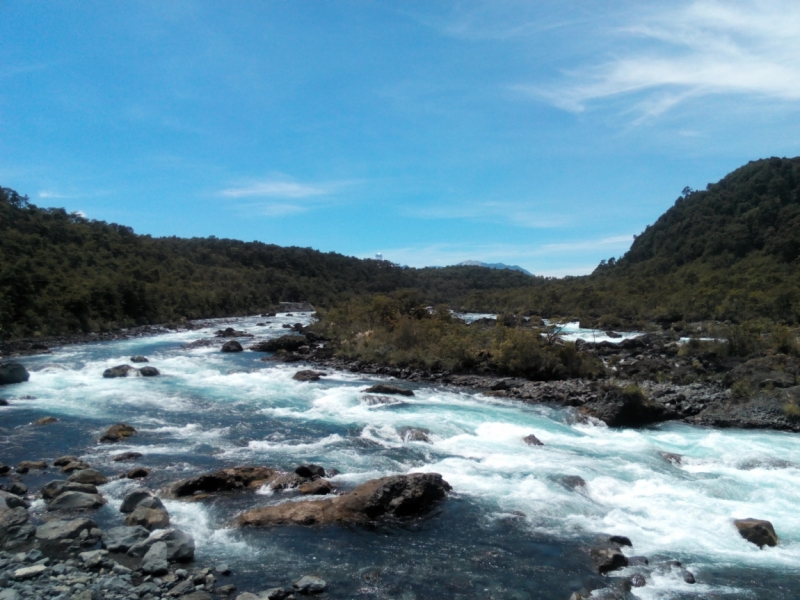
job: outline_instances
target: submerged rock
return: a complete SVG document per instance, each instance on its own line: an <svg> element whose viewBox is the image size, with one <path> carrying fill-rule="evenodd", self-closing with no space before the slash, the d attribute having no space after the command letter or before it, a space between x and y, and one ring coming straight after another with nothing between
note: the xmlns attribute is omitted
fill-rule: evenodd
<svg viewBox="0 0 800 600"><path fill-rule="evenodd" d="M221 470L208 474L180 481L173 485L169 491L176 497L187 497L199 492L204 493L215 493L233 491L259 487L273 480L279 473L275 469L259 466L240 466Z"/></svg>
<svg viewBox="0 0 800 600"><path fill-rule="evenodd" d="M104 434L99 439L100 442L116 442L135 435L138 431L133 427L124 423L118 423L108 428Z"/></svg>
<svg viewBox="0 0 800 600"><path fill-rule="evenodd" d="M593 547L589 551L595 567L600 574L605 574L611 571L619 569L628 565L628 561L617 544L610 543Z"/></svg>
<svg viewBox="0 0 800 600"><path fill-rule="evenodd" d="M113 456L112 461L117 462L132 461L142 457L142 453L133 451L128 452L124 452Z"/></svg>
<svg viewBox="0 0 800 600"><path fill-rule="evenodd" d="M136 363L148 363L149 361L146 357L142 356L132 356L131 358L130 356L130 361Z"/></svg>
<svg viewBox="0 0 800 600"><path fill-rule="evenodd" d="M420 442L431 443L429 436L431 432L427 429L415 427L406 426L398 428L398 433L403 440L403 441L408 442L418 441Z"/></svg>
<svg viewBox="0 0 800 600"><path fill-rule="evenodd" d="M46 416L40 418L33 422L34 425L39 426L48 425L59 421L57 418L50 416Z"/></svg>
<svg viewBox="0 0 800 600"><path fill-rule="evenodd" d="M575 489L581 487L585 488L587 484L585 480L582 477L573 475L562 476L561 480L564 485L572 489Z"/></svg>
<svg viewBox="0 0 800 600"><path fill-rule="evenodd" d="M749 518L745 519L734 520L734 524L743 538L761 548L765 546L775 547L778 543L778 538L771 521Z"/></svg>
<svg viewBox="0 0 800 600"><path fill-rule="evenodd" d="M339 522L359 523L378 519L415 517L428 513L440 501L445 498L451 486L437 473L419 473L408 475L389 476L369 481L355 488L352 492L332 499L298 502L291 502L249 510L241 514L238 519L239 526L266 526L288 524L312 525Z"/></svg>
<svg viewBox="0 0 800 600"><path fill-rule="evenodd" d="M524 437L523 440L527 445L534 446L541 446L545 445L533 434Z"/></svg>
<svg viewBox="0 0 800 600"><path fill-rule="evenodd" d="M408 389L393 385L387 384L377 384L362 391L365 393L378 394L401 395L410 397L415 395L413 391Z"/></svg>
<svg viewBox="0 0 800 600"><path fill-rule="evenodd" d="M4 363L0 365L0 385L24 383L29 380L30 375L23 365L16 363Z"/></svg>

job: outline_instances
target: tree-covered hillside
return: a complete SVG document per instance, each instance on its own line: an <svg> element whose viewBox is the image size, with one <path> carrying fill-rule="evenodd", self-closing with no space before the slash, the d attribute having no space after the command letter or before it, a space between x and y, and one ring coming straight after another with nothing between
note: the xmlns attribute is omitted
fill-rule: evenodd
<svg viewBox="0 0 800 600"><path fill-rule="evenodd" d="M136 234L129 227L86 219L59 209L40 209L13 190L0 188L0 333L3 337L112 329L136 324L161 323L183 319L229 316L267 310L277 302L306 300L316 305L329 306L352 295L385 292L406 288L418 288L427 303L455 302L472 290L518 287L531 281L529 276L513 271L499 271L476 267L456 267L440 269L404 269L385 261L365 260L302 248L211 238L156 238Z"/></svg>
<svg viewBox="0 0 800 600"><path fill-rule="evenodd" d="M629 252L619 260L603 261L591 276L548 281L545 285L507 291L477 292L464 301L468 308L535 312L547 316L575 316L610 327L626 322L657 320L665 324L702 319L741 321L761 318L790 323L800 322L800 158L789 159L771 158L749 163L702 191L686 190L670 209L636 238Z"/></svg>

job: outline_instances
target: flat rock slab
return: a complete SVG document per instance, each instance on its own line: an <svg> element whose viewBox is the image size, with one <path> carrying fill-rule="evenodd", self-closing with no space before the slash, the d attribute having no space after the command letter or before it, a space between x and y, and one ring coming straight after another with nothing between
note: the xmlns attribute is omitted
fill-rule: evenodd
<svg viewBox="0 0 800 600"><path fill-rule="evenodd" d="M406 396L415 396L414 392L411 390L397 386L388 384L377 384L362 391L365 393L372 394L390 394Z"/></svg>
<svg viewBox="0 0 800 600"><path fill-rule="evenodd" d="M207 493L215 493L235 491L259 487L274 480L280 473L276 470L271 468L258 466L240 466L221 470L178 482L171 487L170 492L176 497L183 497L190 496L198 492Z"/></svg>
<svg viewBox="0 0 800 600"><path fill-rule="evenodd" d="M47 507L47 511L66 510L91 509L99 508L107 502L100 494L93 494L77 491L66 491L55 498Z"/></svg>
<svg viewBox="0 0 800 600"><path fill-rule="evenodd" d="M83 530L89 531L98 526L93 520L78 518L79 519L53 521L43 524L36 529L35 537L40 540L45 541L55 541L63 539L77 539Z"/></svg>
<svg viewBox="0 0 800 600"><path fill-rule="evenodd" d="M49 570L47 566L43 565L32 565L34 566L20 568L14 571L13 576L16 579L20 580L29 579L41 576Z"/></svg>

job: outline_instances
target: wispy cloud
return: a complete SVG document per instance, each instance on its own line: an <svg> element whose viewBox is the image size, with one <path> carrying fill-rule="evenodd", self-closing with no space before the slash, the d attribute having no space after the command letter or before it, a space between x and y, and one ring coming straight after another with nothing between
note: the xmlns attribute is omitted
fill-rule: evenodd
<svg viewBox="0 0 800 600"><path fill-rule="evenodd" d="M250 215L254 212L266 216L286 216L301 213L320 206L330 203L338 191L352 183L348 181L340 181L317 183L298 182L282 175L277 175L272 177L260 180L245 182L224 189L219 192L221 196L239 201L236 206L246 210Z"/></svg>
<svg viewBox="0 0 800 600"><path fill-rule="evenodd" d="M547 85L537 83L514 85L513 89L571 111L582 111L601 101L617 98L632 98L632 109L645 118L657 116L688 100L716 94L743 95L792 102L800 100L800 2L783 0L736 1L696 0L678 6L640 15L635 22L617 28L611 32L614 55L606 60L566 72L563 80Z"/></svg>
<svg viewBox="0 0 800 600"><path fill-rule="evenodd" d="M269 180L254 183L240 187L235 187L222 190L221 194L228 197L237 198L250 197L283 198L298 199L330 194L331 190L322 185L298 183L294 182Z"/></svg>
<svg viewBox="0 0 800 600"><path fill-rule="evenodd" d="M69 198L70 196L56 192L46 190L38 191L37 197L41 199L58 199Z"/></svg>
<svg viewBox="0 0 800 600"><path fill-rule="evenodd" d="M572 218L565 215L542 213L531 209L529 204L512 202L490 201L482 202L466 202L455 205L444 205L406 209L407 215L427 219L461 219L497 222L522 227L540 229L565 227L572 222Z"/></svg>

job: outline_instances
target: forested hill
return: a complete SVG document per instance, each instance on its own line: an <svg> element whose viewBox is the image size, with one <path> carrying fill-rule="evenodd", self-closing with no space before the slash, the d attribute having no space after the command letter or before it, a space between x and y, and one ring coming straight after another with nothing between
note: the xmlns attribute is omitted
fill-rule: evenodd
<svg viewBox="0 0 800 600"><path fill-rule="evenodd" d="M135 234L130 227L86 219L61 209L40 209L13 190L0 188L0 337L113 329L138 324L161 323L183 319L218 317L265 311L277 302L306 300L325 307L355 294L386 292L415 288L421 303L455 302L472 290L504 289L528 285L535 279L519 272L470 267L415 269L402 268L385 261L365 260L303 248L212 238L157 238Z"/></svg>
<svg viewBox="0 0 800 600"><path fill-rule="evenodd" d="M800 318L800 158L772 158L751 162L701 191L686 189L671 208L636 238L630 250L619 260L603 261L592 275L548 282L544 285L515 290L475 293L465 303L470 307L494 306L496 310L525 310L548 316L576 316L591 323L612 327L623 324L655 320L665 325L704 319L730 320L735 323L758 318L797 324Z"/></svg>

